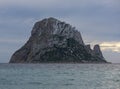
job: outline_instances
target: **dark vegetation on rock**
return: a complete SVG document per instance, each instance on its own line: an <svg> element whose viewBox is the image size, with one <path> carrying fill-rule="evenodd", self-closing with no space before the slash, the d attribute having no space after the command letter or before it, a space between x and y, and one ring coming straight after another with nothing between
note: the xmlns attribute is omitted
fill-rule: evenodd
<svg viewBox="0 0 120 89"><path fill-rule="evenodd" d="M69 62L76 63L107 63L103 56L101 51L99 45L95 45L93 51L90 47L90 45L85 45L82 39L80 32L73 27L69 24L67 24L64 22L62 22L54 18L46 18L48 19L43 19L43 20L36 23L35 24L31 33L31 36L24 46L17 51L13 54L10 60L10 63L45 63L50 62L61 63L71 63Z"/></svg>

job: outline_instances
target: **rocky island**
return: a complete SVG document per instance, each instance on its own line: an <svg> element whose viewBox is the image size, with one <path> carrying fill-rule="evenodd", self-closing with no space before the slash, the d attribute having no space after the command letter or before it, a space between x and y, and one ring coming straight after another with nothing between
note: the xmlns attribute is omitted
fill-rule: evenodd
<svg viewBox="0 0 120 89"><path fill-rule="evenodd" d="M107 63L107 62L103 56L101 51L99 45L95 45L93 49L90 48L90 45L85 45L84 41L83 41L80 33L76 28L71 26L71 25L64 22L58 20L54 18L47 18L40 21L36 22L31 32L31 35L28 41L26 42L24 46L23 46L13 54L11 58L9 63L50 63L48 62L57 63Z"/></svg>

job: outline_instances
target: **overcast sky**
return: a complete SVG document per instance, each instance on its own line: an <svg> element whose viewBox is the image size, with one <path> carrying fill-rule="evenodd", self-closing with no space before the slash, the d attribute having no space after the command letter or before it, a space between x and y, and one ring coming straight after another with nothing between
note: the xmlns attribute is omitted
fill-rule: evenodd
<svg viewBox="0 0 120 89"><path fill-rule="evenodd" d="M24 44L28 39L34 23L45 18L52 17L54 17L62 21L64 21L76 27L81 33L85 43L88 44L94 45L96 44L100 44L102 50L105 58L108 61L117 63L118 61L120 64L120 0L0 0L0 63L4 63L9 61L12 54Z"/></svg>

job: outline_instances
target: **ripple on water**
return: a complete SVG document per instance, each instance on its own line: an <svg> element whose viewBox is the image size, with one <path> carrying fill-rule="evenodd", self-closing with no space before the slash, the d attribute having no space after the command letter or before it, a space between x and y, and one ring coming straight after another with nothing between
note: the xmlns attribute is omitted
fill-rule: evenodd
<svg viewBox="0 0 120 89"><path fill-rule="evenodd" d="M30 82L27 84L38 85L42 85L44 83L38 82Z"/></svg>
<svg viewBox="0 0 120 89"><path fill-rule="evenodd" d="M4 64L0 65L0 89L120 89L120 65L110 64L88 64L38 64L26 64L28 65L22 64L14 64L16 65L10 64Z"/></svg>

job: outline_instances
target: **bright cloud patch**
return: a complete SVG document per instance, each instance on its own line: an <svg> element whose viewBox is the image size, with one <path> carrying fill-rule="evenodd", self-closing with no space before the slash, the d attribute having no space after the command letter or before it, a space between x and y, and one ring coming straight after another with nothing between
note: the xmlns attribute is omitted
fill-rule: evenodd
<svg viewBox="0 0 120 89"><path fill-rule="evenodd" d="M100 44L102 50L110 50L115 52L119 52L120 54L120 42L104 42Z"/></svg>

